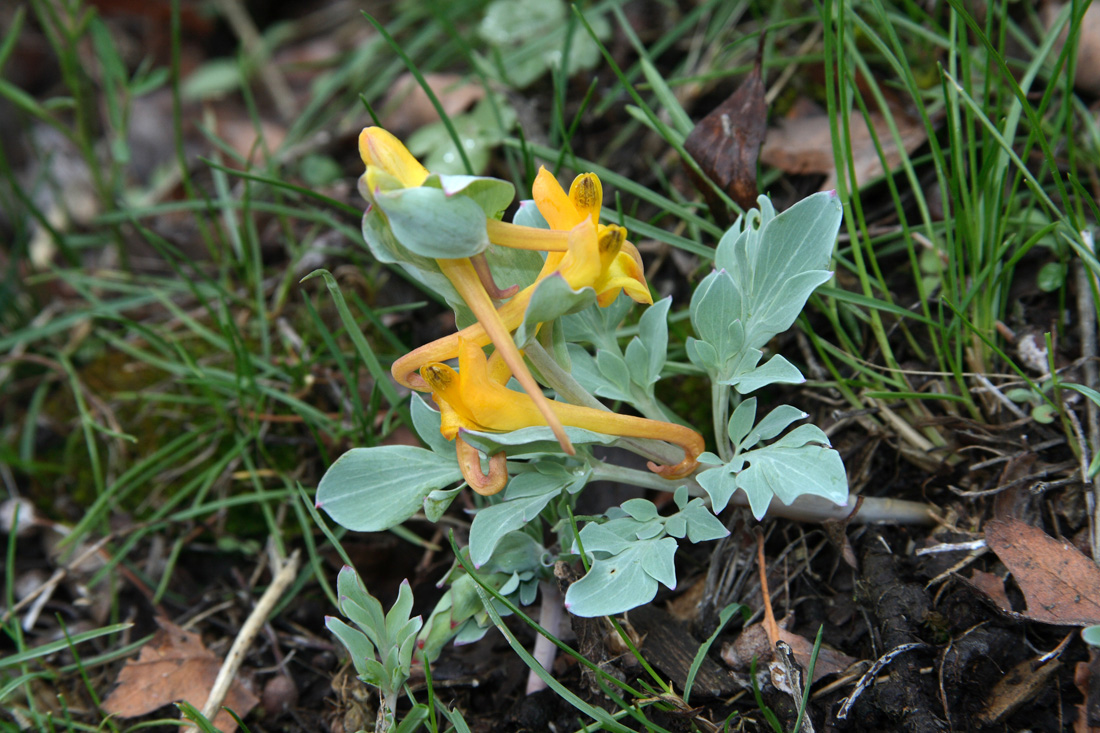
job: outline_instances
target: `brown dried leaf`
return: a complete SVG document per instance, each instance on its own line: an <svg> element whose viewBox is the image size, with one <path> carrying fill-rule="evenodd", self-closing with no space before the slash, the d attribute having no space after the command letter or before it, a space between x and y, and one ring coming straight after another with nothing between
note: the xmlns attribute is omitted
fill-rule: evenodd
<svg viewBox="0 0 1100 733"><path fill-rule="evenodd" d="M1003 580L995 574L976 569L974 569L970 578L962 578L967 584L984 595L1005 613L1015 615L1010 601L1005 590Z"/></svg>
<svg viewBox="0 0 1100 733"><path fill-rule="evenodd" d="M119 674L117 686L103 704L103 708L107 713L125 718L147 714L171 703L184 700L199 708L205 703L222 663L203 645L200 635L183 629L166 620L157 619L160 628L151 640L143 646L137 660L129 660ZM243 719L256 705L259 700L236 680L230 688L224 704ZM212 722L223 733L231 733L236 730L236 722L228 712L220 710Z"/></svg>
<svg viewBox="0 0 1100 733"><path fill-rule="evenodd" d="M684 148L698 164L701 170L744 209L755 208L757 195L757 161L766 130L767 107L759 62L753 70L732 95L699 122L685 140ZM713 193L705 181L695 180L697 186L707 198L712 211L719 212L718 202L711 200ZM697 174L688 169L694 179Z"/></svg>
<svg viewBox="0 0 1100 733"><path fill-rule="evenodd" d="M780 119L778 127L770 130L760 155L761 162L793 174L823 174L827 176L820 190L836 189L836 175L829 116L822 114L794 119ZM850 130L856 179L861 187L884 175L884 169L865 120L861 115L852 115L850 122ZM894 118L905 152L910 153L926 141L927 135L922 122L895 113ZM902 159L885 119L880 113L872 112L870 116L874 131L883 149L887 165L892 171Z"/></svg>
<svg viewBox="0 0 1100 733"><path fill-rule="evenodd" d="M1041 530L1019 520L1010 519L988 521L985 528L986 542L1013 574L1026 599L1028 609L1022 614L1028 619L1044 623L1081 626L1100 623L1100 569L1088 558L1067 541L1054 539Z"/></svg>
<svg viewBox="0 0 1100 733"><path fill-rule="evenodd" d="M812 682L816 682L825 676L842 672L858 660L823 644L821 645L815 665ZM813 642L806 638L781 628L779 635L780 640L786 642L791 648L798 662L804 669L808 670L813 650Z"/></svg>

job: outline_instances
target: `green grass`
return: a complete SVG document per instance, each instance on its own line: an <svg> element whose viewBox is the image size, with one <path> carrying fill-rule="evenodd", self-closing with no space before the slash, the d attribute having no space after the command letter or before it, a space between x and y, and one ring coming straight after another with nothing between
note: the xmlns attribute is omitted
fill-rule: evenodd
<svg viewBox="0 0 1100 733"><path fill-rule="evenodd" d="M0 285L0 456L10 483L68 529L64 553L103 539L106 562L84 582L95 592L112 595L108 623L47 646L29 642L16 614L3 618L0 700L40 731L99 729L95 699L105 691L86 673L134 649L124 643L117 571L122 567L147 588L152 602L180 610L193 601L172 590L195 536L231 541L241 566L260 563L259 546L308 547L307 569L282 607L307 594L333 596L329 555L345 551L303 498L345 448L381 444L410 422L406 400L388 378L388 363L413 345L391 317L438 312L439 296L420 292L413 303L381 306L383 278L411 289L404 277L371 261L360 240L358 198L315 191L301 180L301 158L315 148L333 156L347 182L360 171L355 146L331 152L317 136L353 136L400 74L462 69L496 106L527 96L540 115L529 127L501 128L493 165L527 193L539 164L556 172L595 170L613 194L606 205L633 235L695 256L703 274L721 229L697 192L682 184L683 140L706 109L695 102L699 91L750 69L760 33L767 33L763 63L769 85L790 63L819 67L824 83L793 80L793 94L816 100L828 112L846 235L836 254L840 277L817 293L801 325L832 386L856 409L880 400L912 424L942 414L989 420L995 404L974 395L972 374L1022 374L996 327L1016 320L1013 292L1036 285L1036 263L1046 264L1058 312L1072 306L1056 276L1085 267L1096 306L1100 262L1082 232L1094 226L1098 209L1090 194L1100 161L1100 127L1071 82L1084 2L1071 2L1047 32L1031 7L997 4L981 19L956 0L929 13L922 4L884 0L825 0L820 3L700 2L655 37L639 39L617 1L590 4L536 43L490 49L475 31L484 1L394 5L392 18L354 20L381 33L325 60L278 146L263 137L262 82L254 59L240 58L235 88L259 136L252 155L243 156L218 133L212 111L195 121L206 147L198 161L185 151L180 3L172 2L170 64L127 66L112 26L84 4L31 0L20 7L0 44L0 73L12 63L20 36L38 27L60 72L50 98L37 98L0 77L0 94L24 126L52 129L86 168L96 211L90 221L68 221L47 150L31 149L38 166L28 181L0 146L0 198L12 242ZM170 91L175 111L163 144L175 150L167 168L137 188L130 178L133 101L161 88ZM902 153L892 175L873 183L857 179L850 130L877 114L886 130L872 141L879 157L896 144ZM41 710L33 685L82 676L90 707ZM563 688L557 693L610 730L633 723L660 730L626 699L617 714L595 710ZM508 88L507 70L549 51L565 60L526 89ZM911 156L900 146L901 109L926 130L928 143ZM10 608L23 540L8 536L4 593ZM771 193L784 195L813 183L762 169ZM595 69L573 76L576 49L592 38L600 53ZM595 17L624 33L629 54L596 33ZM142 564L153 540L165 546L160 574L148 574ZM58 254L49 261L31 264L33 242L48 242ZM823 40L804 56L791 53L816 28ZM45 664L45 657L71 647L76 662ZM154 254L155 270L135 260L135 242ZM932 386L914 381L913 362L937 376ZM934 446L949 442L935 427L919 429ZM297 268L319 251L327 257L324 268ZM286 38L277 27L264 35L273 52ZM164 220L184 221L184 235L165 234ZM1056 342L1069 336L1070 323L1053 322ZM444 115L449 136L458 144L458 127ZM51 190L60 210L41 204Z"/></svg>

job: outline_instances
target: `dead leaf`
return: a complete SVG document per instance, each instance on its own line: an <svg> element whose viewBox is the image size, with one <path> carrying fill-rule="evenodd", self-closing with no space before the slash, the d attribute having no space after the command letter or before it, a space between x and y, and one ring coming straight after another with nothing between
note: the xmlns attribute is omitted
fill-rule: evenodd
<svg viewBox="0 0 1100 733"><path fill-rule="evenodd" d="M150 713L166 705L179 701L188 701L198 709L205 703L222 663L203 644L199 634L187 631L164 619L156 619L160 628L151 640L143 646L137 660L129 660L118 675L117 686L103 704L103 709L110 714L128 718ZM257 705L258 699L238 681L233 681L224 704L243 718ZM232 716L224 710L220 710L213 720L214 726L225 733L232 733L238 727Z"/></svg>
<svg viewBox="0 0 1100 733"><path fill-rule="evenodd" d="M812 682L816 682L825 676L842 672L858 660L823 644L820 648L814 669ZM808 670L813 650L813 643L806 638L781 628L779 634L780 640L787 643L790 647L799 663L804 669Z"/></svg>
<svg viewBox="0 0 1100 733"><path fill-rule="evenodd" d="M962 577L967 584L985 596L1002 611L1011 615L1017 616L1006 593L1003 580L995 574L976 569L974 569L970 578Z"/></svg>
<svg viewBox="0 0 1100 733"><path fill-rule="evenodd" d="M1053 675L1062 665L1060 661L1056 659L1035 667L1035 660L1026 660L1015 666L994 686L984 708L978 717L986 725L996 725L1017 710L1045 688Z"/></svg>
<svg viewBox="0 0 1100 733"><path fill-rule="evenodd" d="M703 172L744 209L755 208L757 201L757 161L766 130L767 107L759 60L752 72L730 96L697 124L684 142L684 148L698 164ZM706 182L698 179L696 172L689 168L689 172L716 216L725 213L725 208Z"/></svg>
<svg viewBox="0 0 1100 733"><path fill-rule="evenodd" d="M440 119L439 115L428 96L411 73L405 73L394 83L383 104L381 118L384 127L398 135L408 134ZM485 90L481 85L470 83L460 74L430 73L425 75L425 80L448 116L455 116L465 111L485 96Z"/></svg>
<svg viewBox="0 0 1100 733"><path fill-rule="evenodd" d="M794 119L781 119L778 126L769 131L760 156L761 162L796 175L825 174L826 178L820 190L834 190L837 182L829 115L818 114ZM884 175L884 169L863 115L853 114L850 120L850 131L856 179L861 187ZM907 153L911 153L927 140L927 131L921 122L896 113L892 116L897 126L902 145ZM901 157L883 115L873 111L870 116L873 129L882 147L888 168L892 170L900 163Z"/></svg>
<svg viewBox="0 0 1100 733"><path fill-rule="evenodd" d="M1088 558L1067 541L1054 539L1041 530L1016 519L987 521L985 528L986 542L1013 574L1027 601L1027 610L1022 614L1030 620L1057 625L1085 626L1100 623L1100 569Z"/></svg>

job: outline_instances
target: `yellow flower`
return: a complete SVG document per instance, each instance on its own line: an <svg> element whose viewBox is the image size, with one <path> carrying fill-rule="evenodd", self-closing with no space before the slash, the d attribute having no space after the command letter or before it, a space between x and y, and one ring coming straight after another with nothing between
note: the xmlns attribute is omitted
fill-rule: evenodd
<svg viewBox="0 0 1100 733"><path fill-rule="evenodd" d="M500 355L554 432L564 451L570 455L575 452L560 423L550 407L550 403L527 368L510 334L510 330L502 321L470 257L435 259L440 270L473 313ZM362 130L359 140L360 153L366 167L364 195L373 202L374 192L421 186L428 177L428 172L396 137L381 128L372 127Z"/></svg>
<svg viewBox="0 0 1100 733"><path fill-rule="evenodd" d="M541 168L533 187L536 206L552 228L567 228L568 243L567 252L549 252L535 283L521 291L499 309L500 321L509 332L517 328L523 320L529 302L540 282L555 272L559 273L574 290L590 286L596 291L598 304L606 308L623 289L636 302L651 304L652 298L646 284L639 254L633 244L625 240L625 230L619 226L598 224L598 217L602 203L602 187L596 174L582 174L573 181L568 196L547 169ZM485 346L491 341L482 324L478 323L419 348L400 358L392 366L392 374L396 381L411 388L424 389L424 384L417 374L421 366L432 361L445 361L457 357L459 338ZM510 224L510 231L544 231Z"/></svg>
<svg viewBox="0 0 1100 733"><path fill-rule="evenodd" d="M443 417L441 432L450 440L461 439L462 430L508 432L531 426L546 425L546 421L528 396L504 386L508 376L507 367L495 354L487 360L483 351L476 343L459 339L459 371L437 361L421 367L420 374L431 389ZM698 457L705 448L701 434L683 426L558 402L550 402L551 408L562 424L621 437L659 439L679 445L684 450L684 460L673 466L660 466L650 462L649 469L668 479L684 478L696 468ZM477 474L481 474L480 463L476 460ZM503 479L496 478L502 488L507 472Z"/></svg>

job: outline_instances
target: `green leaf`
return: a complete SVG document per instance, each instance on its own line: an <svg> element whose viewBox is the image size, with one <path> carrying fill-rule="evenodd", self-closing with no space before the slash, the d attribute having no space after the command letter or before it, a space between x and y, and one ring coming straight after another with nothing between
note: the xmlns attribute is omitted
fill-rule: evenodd
<svg viewBox="0 0 1100 733"><path fill-rule="evenodd" d="M620 508L634 519L643 522L657 518L659 515L657 508L651 501L639 498L624 501Z"/></svg>
<svg viewBox="0 0 1100 733"><path fill-rule="evenodd" d="M461 485L451 489L439 489L431 491L424 499L423 503L425 516L428 521L433 523L438 522L457 496L463 490Z"/></svg>
<svg viewBox="0 0 1100 733"><path fill-rule="evenodd" d="M751 615L748 607L738 603L728 605L720 611L718 625L709 637L699 648L690 667L684 687L683 698L685 702L689 700L694 681L709 650L734 613L740 611L743 618L743 622L747 624Z"/></svg>
<svg viewBox="0 0 1100 733"><path fill-rule="evenodd" d="M342 168L331 156L312 153L303 157L299 165L300 173L305 183L311 187L318 188L328 185L342 178L344 174Z"/></svg>
<svg viewBox="0 0 1100 733"><path fill-rule="evenodd" d="M455 443L446 439L441 433L441 413L429 406L419 394L414 392L411 399L410 410L414 429L420 439L426 443L432 451L443 457L454 458L456 453Z"/></svg>
<svg viewBox="0 0 1100 733"><path fill-rule="evenodd" d="M384 213L390 229L396 241L410 252L421 257L436 259L454 259L474 256L485 250L489 245L485 213L476 201L464 196L448 195L444 190L423 186L374 192L375 205Z"/></svg>
<svg viewBox="0 0 1100 733"><path fill-rule="evenodd" d="M317 505L341 526L358 531L381 531L400 524L417 512L428 494L461 479L461 471L455 461L423 449L406 446L384 446L372 448L356 448L345 453L333 464L322 478L317 491Z"/></svg>
<svg viewBox="0 0 1100 733"><path fill-rule="evenodd" d="M630 370L625 360L616 351L601 349L596 352L595 361L600 376L609 383L622 395L630 395Z"/></svg>
<svg viewBox="0 0 1100 733"><path fill-rule="evenodd" d="M194 101L211 97L220 96L237 89L241 83L241 70L237 60L233 58L224 58L209 61L199 66L184 79L180 87L181 98L185 101Z"/></svg>
<svg viewBox="0 0 1100 733"><path fill-rule="evenodd" d="M761 366L755 366L762 354L758 349L746 349L744 353L747 358L737 363L732 374L720 382L732 386L741 394L747 394L772 384L801 384L805 382L805 378L797 368L781 355L775 355Z"/></svg>
<svg viewBox="0 0 1100 733"><path fill-rule="evenodd" d="M1095 647L1100 647L1100 625L1087 626L1081 630L1082 639L1088 644Z"/></svg>
<svg viewBox="0 0 1100 733"><path fill-rule="evenodd" d="M760 211L750 210L728 230L719 242L715 255L716 271L707 276L694 292L690 308L692 322L698 337L713 346L714 356L689 345L688 357L723 381L754 368L758 360L745 359L743 350L759 349L773 337L791 326L813 290L832 276L827 270L843 211L835 193L820 193L799 202L777 217L767 197L759 197ZM791 370L778 368L788 364L781 362L774 365L780 375ZM732 369L734 364L742 364L740 372Z"/></svg>
<svg viewBox="0 0 1100 733"><path fill-rule="evenodd" d="M1040 269L1037 276L1037 284L1040 290L1047 292L1053 292L1059 290L1065 284L1066 272L1066 266L1060 262L1050 262L1043 265Z"/></svg>
<svg viewBox="0 0 1100 733"><path fill-rule="evenodd" d="M736 473L723 465L700 472L696 477L697 481L706 492L711 500L712 511L717 514L723 511L738 488Z"/></svg>
<svg viewBox="0 0 1100 733"><path fill-rule="evenodd" d="M729 531L725 526L707 507L701 498L694 498L677 516L682 517L686 523L687 536L690 542L695 543L723 538L729 535Z"/></svg>
<svg viewBox="0 0 1100 733"><path fill-rule="evenodd" d="M470 528L470 558L478 569L490 559L499 541L508 533L522 528L529 522L537 518L539 514L570 482L567 478L546 475L536 472L529 472L510 478L503 502L481 509L475 516Z"/></svg>
<svg viewBox="0 0 1100 733"><path fill-rule="evenodd" d="M780 443L746 452L739 457L749 464L737 474L736 485L746 493L753 516L758 520L764 517L773 496L789 506L800 495L809 494L820 496L839 505L847 504L848 486L843 464L838 453L829 447L808 443L797 445ZM790 440L798 429L786 437Z"/></svg>
<svg viewBox="0 0 1100 733"><path fill-rule="evenodd" d="M513 217L513 223L522 226L545 229L550 229L549 224L537 207L534 201L530 199L520 200L519 207Z"/></svg>
<svg viewBox="0 0 1100 733"><path fill-rule="evenodd" d="M630 401L631 396L614 383L605 377L598 366L595 358L590 355L583 347L575 343L567 343L567 352L573 367L572 376L588 391L597 396L613 400Z"/></svg>
<svg viewBox="0 0 1100 733"><path fill-rule="evenodd" d="M594 559L588 573L569 587L565 599L565 606L572 614L582 617L589 617L618 614L648 603L655 597L659 582L672 589L676 581L674 561L677 544L670 536L665 538L631 542L621 553L605 559Z"/></svg>
<svg viewBox="0 0 1100 733"><path fill-rule="evenodd" d="M488 218L499 219L503 213L512 203L515 196L515 186L509 182L493 177L460 174L454 175L444 175L432 174L423 185L441 189L449 198L459 196L474 201Z"/></svg>
<svg viewBox="0 0 1100 733"><path fill-rule="evenodd" d="M340 641L347 650L360 679L370 684L379 685L379 681L369 678L366 663L366 659L374 659L375 653L374 647L363 633L353 628L338 618L330 616L325 616L325 625Z"/></svg>
<svg viewBox="0 0 1100 733"><path fill-rule="evenodd" d="M627 348L628 364L630 360L630 348L637 342L644 347L647 358L645 369L640 371L631 363L631 375L635 382L644 388L648 388L658 380L667 358L668 334L667 318L672 301L671 297L666 297L647 308L640 318L639 325L639 333Z"/></svg>
<svg viewBox="0 0 1100 733"><path fill-rule="evenodd" d="M497 433L463 430L462 434L466 442L487 454L494 454L503 450L510 456L517 456L538 453L560 453L560 445L549 427L537 426L504 433ZM564 431L574 445L591 444L609 445L617 440L618 436L605 434L574 427L566 427Z"/></svg>
<svg viewBox="0 0 1100 733"><path fill-rule="evenodd" d="M770 440L778 435L788 427L794 421L807 418L808 414L790 405L782 405L775 408L752 429L738 445L738 452L750 449L762 440Z"/></svg>
<svg viewBox="0 0 1100 733"><path fill-rule="evenodd" d="M514 340L518 347L523 348L535 335L539 324L556 320L562 316L583 310L596 302L596 291L589 286L576 290L572 289L560 273L554 273L541 281L532 295L524 314L524 319L515 332Z"/></svg>
<svg viewBox="0 0 1100 733"><path fill-rule="evenodd" d="M757 401L756 397L751 397L738 404L729 420L727 432L733 446L739 446L751 430L755 420Z"/></svg>

